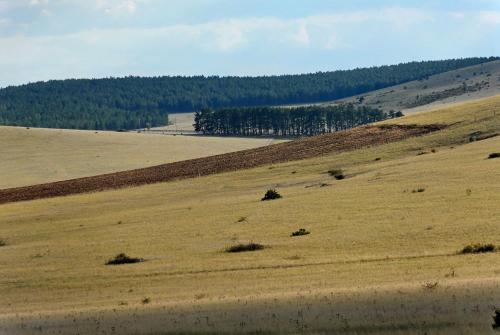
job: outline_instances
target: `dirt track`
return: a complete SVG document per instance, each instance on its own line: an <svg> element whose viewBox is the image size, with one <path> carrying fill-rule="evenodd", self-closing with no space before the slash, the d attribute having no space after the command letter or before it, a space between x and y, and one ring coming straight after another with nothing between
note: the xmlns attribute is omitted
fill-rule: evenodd
<svg viewBox="0 0 500 335"><path fill-rule="evenodd" d="M0 204L11 202L23 201L114 189L155 183L251 168L265 165L315 157L337 152L346 151L368 146L397 141L410 137L421 135L442 129L445 126L437 125L418 126L414 125L385 125L383 126L368 126L356 128L345 131L322 135L264 147L208 157L177 162L139 169L76 179L44 184L0 190Z"/></svg>

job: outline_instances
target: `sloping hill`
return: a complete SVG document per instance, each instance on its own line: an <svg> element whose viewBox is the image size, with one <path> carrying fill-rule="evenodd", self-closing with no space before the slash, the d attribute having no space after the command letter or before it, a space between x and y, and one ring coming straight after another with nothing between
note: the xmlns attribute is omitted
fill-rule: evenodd
<svg viewBox="0 0 500 335"><path fill-rule="evenodd" d="M152 167L103 175L45 184L4 190L0 190L0 204L7 202L29 200L127 187L168 181L256 167L268 164L279 163L315 157L328 154L361 148L367 146L397 141L413 136L417 136L442 129L441 125L411 126L388 125L386 126L368 126L274 145L253 149L203 158L176 162Z"/></svg>
<svg viewBox="0 0 500 335"><path fill-rule="evenodd" d="M409 113L443 107L450 104L464 102L500 94L500 61L494 61L486 63L472 66L434 75L427 78L398 85L378 90L337 101L336 103L353 103L357 105L363 105L380 108L386 111L394 110Z"/></svg>
<svg viewBox="0 0 500 335"><path fill-rule="evenodd" d="M189 159L214 155L263 146L281 141L267 139L245 138L226 138L182 136L164 136L147 134L66 130L8 127L0 127L0 189L30 185L103 174Z"/></svg>
<svg viewBox="0 0 500 335"><path fill-rule="evenodd" d="M500 159L487 159L491 153L500 151L500 129L500 96L440 110L412 115L385 123L414 124L449 124L446 129L399 141L306 159L220 174L108 191L0 205L0 237L6 244L0 248L1 277L0 282L0 334L49 334L70 329L81 334L111 333L134 334L145 329L153 334L228 333L300 333L304 332L362 334L488 334L492 332L494 310L500 298L500 252L463 255L459 250L471 243L491 243L499 246ZM105 262L121 252L146 259L141 263L106 267ZM248 242L261 243L265 249L244 253L227 253L225 247ZM268 188L276 188L284 198L265 202L259 200ZM326 171L342 168L346 179L336 181ZM311 232L307 236L291 237L301 227Z"/></svg>

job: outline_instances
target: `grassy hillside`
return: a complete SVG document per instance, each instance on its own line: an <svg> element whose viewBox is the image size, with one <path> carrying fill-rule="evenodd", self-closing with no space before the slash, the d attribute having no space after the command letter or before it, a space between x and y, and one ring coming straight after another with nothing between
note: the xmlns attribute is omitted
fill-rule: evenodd
<svg viewBox="0 0 500 335"><path fill-rule="evenodd" d="M337 102L350 102L358 105L362 105L376 108L380 108L386 111L393 110L409 113L428 110L434 108L443 108L447 105L465 102L480 98L491 97L500 94L500 61L495 61L454 70L434 75L427 78L406 83L370 92L341 100Z"/></svg>
<svg viewBox="0 0 500 335"><path fill-rule="evenodd" d="M472 103L392 121L403 123L446 123L452 125L446 130L394 143L306 160L199 178L107 192L2 205L0 213L0 232L7 245L0 248L2 313L4 329L21 325L32 326L75 325L82 334L119 328L124 333L131 333L140 326L159 333L163 331L254 331L279 327L284 331L316 330L320 333L329 329L354 333L406 333L425 329L437 334L486 333L491 330L493 307L499 300L500 253L457 255L469 243L500 243L498 227L500 192L500 160L487 158L490 153L500 151L500 136L469 143L470 134L492 135L500 129L500 96ZM106 261L120 252L147 259L143 263L115 266L104 266ZM225 248L238 242L263 243L265 250L236 254L225 253ZM266 202L259 201L268 188L277 188L284 198ZM340 168L345 171L346 180L335 180L326 171ZM289 235L300 228L308 229L312 234L293 238Z"/></svg>
<svg viewBox="0 0 500 335"><path fill-rule="evenodd" d="M252 139L170 136L128 133L38 129L33 128L29 129L12 127L0 127L0 151L2 155L0 162L0 189L43 183L113 172L212 155L252 148L266 145L275 142L268 139Z"/></svg>

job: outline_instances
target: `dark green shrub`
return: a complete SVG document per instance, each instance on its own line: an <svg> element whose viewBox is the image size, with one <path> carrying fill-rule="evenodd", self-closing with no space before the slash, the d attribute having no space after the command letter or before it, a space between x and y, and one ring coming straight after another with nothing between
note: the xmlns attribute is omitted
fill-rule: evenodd
<svg viewBox="0 0 500 335"><path fill-rule="evenodd" d="M263 198L260 200L264 201L278 199L283 197L274 189L268 189Z"/></svg>
<svg viewBox="0 0 500 335"><path fill-rule="evenodd" d="M240 252L255 251L264 249L263 245L251 242L252 243L244 244L239 244L226 248L226 252L235 253Z"/></svg>
<svg viewBox="0 0 500 335"><path fill-rule="evenodd" d="M338 180L346 179L342 169L333 169L328 171L328 174Z"/></svg>
<svg viewBox="0 0 500 335"><path fill-rule="evenodd" d="M4 240L0 239L0 247L4 246L8 245L7 244Z"/></svg>
<svg viewBox="0 0 500 335"><path fill-rule="evenodd" d="M462 254L483 253L494 252L498 249L495 245L491 244L486 244L476 243L478 244L473 244L465 246L461 251L460 253Z"/></svg>
<svg viewBox="0 0 500 335"><path fill-rule="evenodd" d="M500 153L491 153L490 155L489 153L488 159L500 158Z"/></svg>
<svg viewBox="0 0 500 335"><path fill-rule="evenodd" d="M130 257L123 253L120 253L112 259L106 262L106 265L114 265L129 264L142 262L145 260L141 258L134 258Z"/></svg>
<svg viewBox="0 0 500 335"><path fill-rule="evenodd" d="M300 228L299 230L292 233L291 236L292 237L301 236L310 234L310 232L303 228Z"/></svg>

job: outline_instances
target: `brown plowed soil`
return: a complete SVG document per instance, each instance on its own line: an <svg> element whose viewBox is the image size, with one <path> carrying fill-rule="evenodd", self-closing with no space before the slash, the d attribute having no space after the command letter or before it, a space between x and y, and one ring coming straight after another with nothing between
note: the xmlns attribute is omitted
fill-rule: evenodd
<svg viewBox="0 0 500 335"><path fill-rule="evenodd" d="M337 152L347 151L363 147L397 141L410 137L421 135L442 129L443 125L429 125L425 126L409 125L384 125L382 126L366 126L339 132L317 136L274 145L208 157L182 161L145 168L44 184L0 190L0 204L4 203L22 201L100 191L155 183L251 168L265 165L315 157Z"/></svg>

